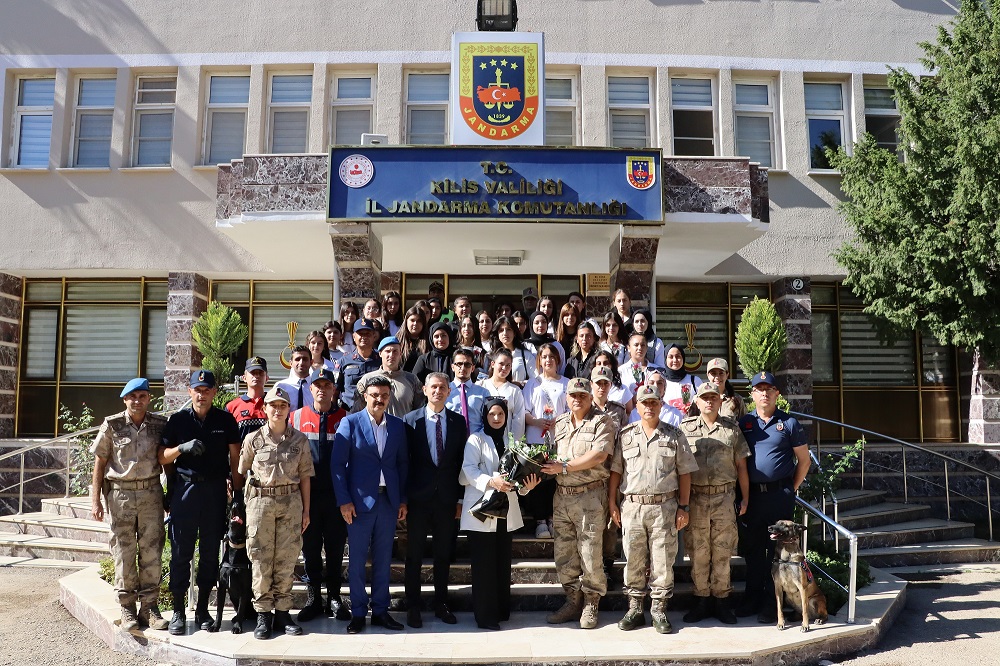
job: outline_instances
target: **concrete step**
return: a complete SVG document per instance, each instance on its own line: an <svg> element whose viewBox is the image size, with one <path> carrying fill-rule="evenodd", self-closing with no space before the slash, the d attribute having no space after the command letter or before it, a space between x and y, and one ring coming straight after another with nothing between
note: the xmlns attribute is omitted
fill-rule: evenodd
<svg viewBox="0 0 1000 666"><path fill-rule="evenodd" d="M93 565L93 562L79 561L73 561L57 559L28 557L24 556L0 556L0 567L32 567L45 568L68 569L82 569Z"/></svg>
<svg viewBox="0 0 1000 666"><path fill-rule="evenodd" d="M108 524L85 518L79 518L43 512L37 512L28 514L5 516L0 517L0 532L15 532L23 534L55 537L107 544L110 537L110 529Z"/></svg>
<svg viewBox="0 0 1000 666"><path fill-rule="evenodd" d="M852 531L877 527L907 521L919 520L931 517L931 507L927 505L884 502L877 504L869 505L845 510L841 505L838 516L840 523Z"/></svg>
<svg viewBox="0 0 1000 666"><path fill-rule="evenodd" d="M885 501L885 493L881 491L840 488L835 493L840 512L878 504ZM828 503L828 515L832 515L833 508Z"/></svg>
<svg viewBox="0 0 1000 666"><path fill-rule="evenodd" d="M953 539L932 543L919 543L886 547L859 549L859 557L865 559L872 567L885 568L960 563L989 562L1000 562L1000 542L971 538L966 539Z"/></svg>
<svg viewBox="0 0 1000 666"><path fill-rule="evenodd" d="M972 523L926 518L918 520L909 521L856 530L859 549L866 549L921 544L956 539L973 538L975 525Z"/></svg>
<svg viewBox="0 0 1000 666"><path fill-rule="evenodd" d="M97 562L103 557L111 555L107 544L73 539L33 535L6 533L0 533L0 556L25 557L31 557L88 562Z"/></svg>
<svg viewBox="0 0 1000 666"><path fill-rule="evenodd" d="M90 517L90 501L89 497L55 497L41 500L41 512L86 519Z"/></svg>

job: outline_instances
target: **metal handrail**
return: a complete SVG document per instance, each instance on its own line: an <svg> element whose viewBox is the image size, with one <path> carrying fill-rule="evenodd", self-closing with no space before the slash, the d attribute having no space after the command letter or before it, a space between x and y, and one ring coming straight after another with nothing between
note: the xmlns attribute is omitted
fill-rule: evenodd
<svg viewBox="0 0 1000 666"><path fill-rule="evenodd" d="M95 426L87 429L65 434L51 439L33 443L16 450L0 454L0 462L20 455L20 470L18 482L1 489L0 492L6 492L16 487L18 488L18 506L17 515L23 514L24 488L26 483L55 474L65 474L65 497L69 497L71 481L71 452L72 446L79 437L95 433L100 430L101 426ZM30 452L44 447L48 447L62 442L66 443L66 461L65 465L56 469L51 469L33 477L25 479L25 455ZM168 416L190 405L192 401L188 400L184 405L175 410L167 410L152 413L163 416Z"/></svg>
<svg viewBox="0 0 1000 666"><path fill-rule="evenodd" d="M844 588L841 584L828 575L828 578L848 593L848 616L846 622L852 625L855 621L857 589L858 536L801 497L796 496L796 502L807 511L819 519L827 526L831 527L839 534L848 539L849 543L849 558L850 575L848 587ZM803 553L808 551L808 528L803 534Z"/></svg>
<svg viewBox="0 0 1000 666"><path fill-rule="evenodd" d="M973 464L933 450L881 433L834 420L789 410L790 415L800 418L829 424L852 430L901 445L902 463L903 467L902 474L903 479L904 503L909 503L907 462L906 457L906 449L913 449L941 459L943 463L945 482L945 494L947 517L951 520L951 494L948 481L949 477L948 468L948 463L956 464L983 475L986 482L986 501L989 541L994 541L992 512L991 479L1000 480L1000 475L992 473ZM864 488L864 449L862 449L861 472L861 484ZM819 442L817 437L817 447Z"/></svg>

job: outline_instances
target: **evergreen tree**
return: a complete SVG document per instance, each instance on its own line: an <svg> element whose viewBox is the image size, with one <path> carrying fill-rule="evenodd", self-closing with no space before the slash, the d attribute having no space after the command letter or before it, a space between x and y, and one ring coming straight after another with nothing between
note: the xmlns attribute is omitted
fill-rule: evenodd
<svg viewBox="0 0 1000 666"><path fill-rule="evenodd" d="M997 218L1000 211L1000 4L963 1L959 14L949 25L940 27L936 41L920 44L926 56L920 61L933 76L920 76L901 69L890 69L888 81L895 94L901 118L899 137L901 157L878 146L869 133L855 146L853 155L827 153L833 163L843 174L842 187L848 199L839 207L855 236L834 255L847 270L846 282L863 301L882 339L891 341L916 329L936 338L994 360L1000 358L1000 226Z"/></svg>
<svg viewBox="0 0 1000 666"><path fill-rule="evenodd" d="M764 300L754 297L745 309L737 329L735 339L735 349L743 374L748 377L765 370L774 374L780 367L787 345L787 334L783 324L773 304L768 300Z"/></svg>
<svg viewBox="0 0 1000 666"><path fill-rule="evenodd" d="M233 381L234 365L231 358L233 354L237 352L248 337L248 328L242 321L236 311L220 303L212 301L193 326L192 337L203 357L202 366L214 373L219 384Z"/></svg>

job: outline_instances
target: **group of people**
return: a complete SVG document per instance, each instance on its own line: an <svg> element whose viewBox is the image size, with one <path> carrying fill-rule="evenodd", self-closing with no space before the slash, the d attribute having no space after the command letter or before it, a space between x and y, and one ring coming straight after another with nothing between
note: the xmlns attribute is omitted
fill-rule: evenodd
<svg viewBox="0 0 1000 666"><path fill-rule="evenodd" d="M363 632L370 612L373 626L404 628L389 612L390 565L398 521L406 520L405 589L408 626L422 627L421 568L428 545L433 562L433 614L444 623L458 622L449 605L448 582L458 529L466 534L470 546L473 614L478 627L496 630L510 615L512 534L524 527L523 508L535 521L536 538L552 538L556 569L566 600L546 621L595 627L621 537L629 609L617 625L624 631L645 625L644 598L650 596L652 625L661 634L673 630L666 615L680 530L691 562L696 604L683 620L694 623L712 615L727 623L754 614L769 622L775 611L769 570L773 549L766 526L793 515L794 495L810 468L805 435L797 421L778 409L776 379L766 370L750 378L756 409L750 413L731 385L726 359L710 360L705 382L684 370L684 350L656 339L649 311L632 312L625 292L615 294L615 308L597 321L586 317L582 295L572 294L553 330L532 289L524 293L526 341L514 312L472 319L469 298L455 298L453 311L444 308L432 287L426 316L419 303L400 316L401 298L366 304L363 316L332 322L293 350L290 375L267 390L267 363L256 355L247 361L243 378L247 391L221 410L211 406L218 388L211 372L199 369L190 378L191 405L165 419L149 411L149 384L138 377L121 391L126 410L106 419L94 443L93 518L110 516L116 592L122 609L122 628L148 627L186 633L185 601L195 543L199 549L195 626L212 630L207 600L218 575L220 541L228 521L228 499L245 504L258 638L303 632L291 616L294 565L302 552L309 598L295 619L305 623L321 615L348 621L347 633ZM516 485L499 473L508 446L546 444L551 454L539 473ZM164 505L170 513L172 619L167 623L157 608ZM737 513L745 524L746 592L740 608L731 607L730 559L737 541ZM507 516L490 517L470 511L488 493L507 493ZM340 598L345 543L350 603ZM159 478L162 467L169 483L164 504ZM350 348L337 334L348 331Z"/></svg>

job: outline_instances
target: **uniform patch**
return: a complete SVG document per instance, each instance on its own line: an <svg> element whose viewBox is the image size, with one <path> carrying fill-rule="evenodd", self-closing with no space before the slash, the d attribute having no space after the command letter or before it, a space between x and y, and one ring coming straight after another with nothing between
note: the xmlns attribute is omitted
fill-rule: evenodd
<svg viewBox="0 0 1000 666"><path fill-rule="evenodd" d="M243 410L240 412L240 416L243 417L249 417L250 415L250 410Z"/></svg>
<svg viewBox="0 0 1000 666"><path fill-rule="evenodd" d="M626 159L626 166L627 180L632 187L638 190L645 190L651 188L656 182L655 168L656 163L654 158L649 156L628 156Z"/></svg>
<svg viewBox="0 0 1000 666"><path fill-rule="evenodd" d="M783 423L779 422L776 426L776 430L779 431L779 432L784 430L784 426Z"/></svg>
<svg viewBox="0 0 1000 666"><path fill-rule="evenodd" d="M532 125L539 112L539 92L538 69L539 45L532 43L462 43L459 48L459 91L460 111L464 121L472 131L484 138L501 141L518 135Z"/></svg>

